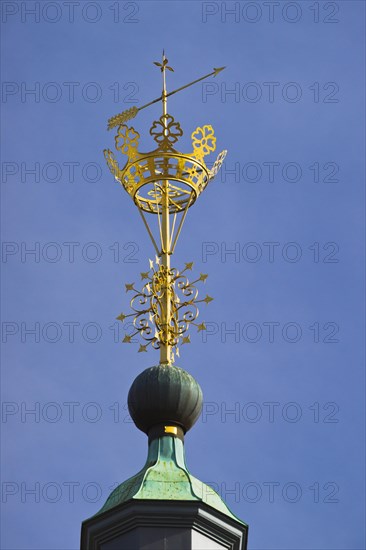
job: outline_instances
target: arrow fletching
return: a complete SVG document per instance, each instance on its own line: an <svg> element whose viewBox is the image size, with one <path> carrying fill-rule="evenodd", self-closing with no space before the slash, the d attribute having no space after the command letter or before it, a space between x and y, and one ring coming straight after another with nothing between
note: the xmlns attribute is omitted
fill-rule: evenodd
<svg viewBox="0 0 366 550"><path fill-rule="evenodd" d="M129 120L136 117L137 114L139 110L136 106L134 106L129 109L123 112L112 117L108 120L108 130L120 125Z"/></svg>

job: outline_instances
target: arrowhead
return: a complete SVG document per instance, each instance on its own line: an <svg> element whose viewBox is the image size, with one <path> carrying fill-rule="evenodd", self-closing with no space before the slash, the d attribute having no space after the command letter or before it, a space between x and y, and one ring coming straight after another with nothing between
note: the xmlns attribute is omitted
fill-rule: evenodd
<svg viewBox="0 0 366 550"><path fill-rule="evenodd" d="M226 68L225 66L223 67L217 68L213 68L214 74L213 76L215 77L222 71Z"/></svg>

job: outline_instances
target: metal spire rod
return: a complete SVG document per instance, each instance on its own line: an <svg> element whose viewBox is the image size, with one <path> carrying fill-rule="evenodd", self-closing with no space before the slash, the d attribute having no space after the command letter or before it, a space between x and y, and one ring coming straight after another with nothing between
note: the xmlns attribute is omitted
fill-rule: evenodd
<svg viewBox="0 0 366 550"><path fill-rule="evenodd" d="M162 188L162 265L166 271L166 277L163 292L162 308L163 318L164 342L161 342L160 349L160 364L170 364L172 360L172 351L170 341L171 300L171 293L170 288L171 284L170 267L170 241L171 243L170 232L169 201L169 182L168 178L164 178ZM168 66L168 61L163 50L163 55L161 69L163 80L162 100L164 127L165 135L167 132L167 123L166 119L167 111L166 69L174 70Z"/></svg>
<svg viewBox="0 0 366 550"><path fill-rule="evenodd" d="M162 100L163 100L163 93L162 95L139 108L134 106L112 117L108 121L108 130L109 130L133 118L135 118L138 112ZM219 68L214 68L212 72L195 80L172 91L166 94L165 98L169 97L199 82L212 76L215 77L223 70L227 67L221 67ZM171 67L166 67L170 70L174 70ZM162 66L156 62L155 62L158 66ZM161 72L165 73L165 69Z"/></svg>
<svg viewBox="0 0 366 550"><path fill-rule="evenodd" d="M211 76L215 76L226 67L222 67L171 92L167 91L167 71L173 71L163 50L162 60L154 62L162 74L162 91L159 97L139 108L134 107L109 119L109 128L118 126L115 141L116 149L127 156L127 161L122 169L111 151L107 148L104 152L110 171L122 185L136 205L156 252L155 261L149 260L150 270L141 273L141 291L132 283L126 284L126 292L133 292L130 303L133 313L128 315L122 313L116 318L122 322L128 317L133 317L134 334L126 334L122 341L129 344L134 336L139 335L145 343L140 344L138 352L146 352L149 346L160 351L160 365L171 365L179 354L179 345L190 344L190 337L186 334L191 324L200 332L206 329L205 322L196 323L201 303L207 304L213 300L209 295L199 300L196 283L207 281L207 274L202 274L191 283L186 274L193 268L193 262L186 263L184 269L180 271L171 266L171 257L174 251L189 209L218 172L226 154L226 149L220 153L211 169L205 164L204 157L216 149L216 139L212 126L207 124L202 127L197 127L191 135L193 151L185 154L175 148L175 143L183 134L180 124L168 113L167 98ZM150 133L157 145L152 151L141 153L138 148L140 134L133 128L122 123L134 117L138 111L160 101L162 102L162 114L151 124ZM147 218L151 216L156 220L154 234ZM181 216L178 222L177 214Z"/></svg>

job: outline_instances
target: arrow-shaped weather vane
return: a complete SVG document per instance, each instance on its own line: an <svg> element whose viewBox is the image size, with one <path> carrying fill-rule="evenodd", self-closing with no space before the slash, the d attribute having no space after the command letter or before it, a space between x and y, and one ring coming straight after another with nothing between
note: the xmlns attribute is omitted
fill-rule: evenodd
<svg viewBox="0 0 366 550"><path fill-rule="evenodd" d="M139 108L134 106L112 117L108 121L108 130L120 125L129 120L136 117L137 113L143 109L156 103L163 99L163 94L157 98ZM226 67L222 67L218 68L214 68L212 72L193 81L170 92L166 94L166 98L175 94L199 82L212 76L215 77Z"/></svg>

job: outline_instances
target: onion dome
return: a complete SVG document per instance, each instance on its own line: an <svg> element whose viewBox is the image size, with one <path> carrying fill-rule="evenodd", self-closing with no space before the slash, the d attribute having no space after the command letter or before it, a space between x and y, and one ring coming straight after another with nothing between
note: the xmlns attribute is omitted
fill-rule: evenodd
<svg viewBox="0 0 366 550"><path fill-rule="evenodd" d="M203 400L202 391L197 381L186 371L174 365L161 364L145 370L135 378L128 395L128 406L130 414L136 426L148 435L150 430L160 425L178 426L185 433L194 425L201 412Z"/></svg>

